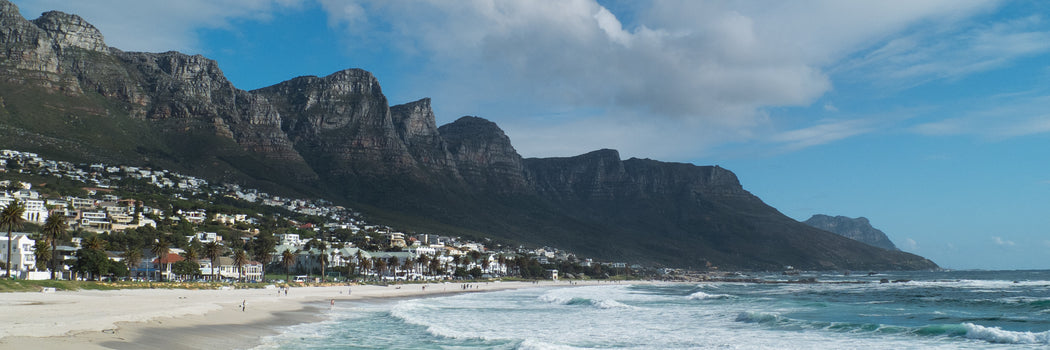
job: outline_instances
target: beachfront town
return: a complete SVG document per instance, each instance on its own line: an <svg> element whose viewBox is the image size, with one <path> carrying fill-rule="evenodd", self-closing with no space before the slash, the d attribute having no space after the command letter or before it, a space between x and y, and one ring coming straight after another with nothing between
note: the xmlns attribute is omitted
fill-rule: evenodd
<svg viewBox="0 0 1050 350"><path fill-rule="evenodd" d="M501 278L507 276L544 279L598 277L642 267L620 263L598 263L552 247L535 248L425 233L410 234L365 221L359 212L321 200L286 198L231 184L212 184L202 179L163 170L103 164L79 164L45 159L33 153L0 149L0 255L1 273L20 279L124 279L158 281L273 281L302 282L358 280L397 281Z"/></svg>

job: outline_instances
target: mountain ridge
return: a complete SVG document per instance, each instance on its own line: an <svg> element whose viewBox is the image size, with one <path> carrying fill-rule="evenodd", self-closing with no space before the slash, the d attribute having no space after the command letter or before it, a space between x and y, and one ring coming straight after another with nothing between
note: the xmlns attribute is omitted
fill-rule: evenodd
<svg viewBox="0 0 1050 350"><path fill-rule="evenodd" d="M872 226L867 218L863 217L853 218L842 216L833 216L817 214L802 222L808 225L877 247L889 250L899 250L884 232Z"/></svg>
<svg viewBox="0 0 1050 350"><path fill-rule="evenodd" d="M457 230L525 243L555 245L601 259L669 266L778 270L786 265L812 269L936 269L935 263L912 254L880 250L794 221L743 189L734 173L720 167L637 159L621 160L617 151L604 149L572 157L523 159L498 125L482 118L468 116L438 127L428 98L390 107L375 76L361 69L345 69L323 77L303 76L251 91L236 89L211 59L174 52L156 53L125 52L105 46L100 33L77 16L48 12L36 21L25 20L8 0L0 0L0 69L7 77L0 86L2 135L29 135L2 142L0 146L34 145L34 151L84 159L124 158L141 164L175 167L215 179L268 186L317 195L354 205L417 230Z"/></svg>

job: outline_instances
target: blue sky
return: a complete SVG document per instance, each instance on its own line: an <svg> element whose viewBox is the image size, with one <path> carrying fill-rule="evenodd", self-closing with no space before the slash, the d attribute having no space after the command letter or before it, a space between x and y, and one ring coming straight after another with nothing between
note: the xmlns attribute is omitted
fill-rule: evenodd
<svg viewBox="0 0 1050 350"><path fill-rule="evenodd" d="M392 105L430 96L440 125L467 114L497 121L525 157L570 156L601 148L617 148L623 156L723 166L736 172L745 188L794 219L803 220L814 214L866 216L900 247L953 269L1050 269L1050 11L1050 3L1035 1L748 1L609 1L577 0L493 1L186 0L178 1L104 0L88 1L14 0L28 19L52 9L79 14L102 30L109 45L127 51L178 51L215 58L232 83L245 90L256 89L301 75L326 75L345 68L362 68L375 73Z"/></svg>

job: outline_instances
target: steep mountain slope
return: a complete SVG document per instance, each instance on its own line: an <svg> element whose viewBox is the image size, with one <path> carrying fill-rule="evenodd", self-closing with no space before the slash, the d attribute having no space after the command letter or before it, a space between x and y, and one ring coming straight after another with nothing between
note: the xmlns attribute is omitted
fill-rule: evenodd
<svg viewBox="0 0 1050 350"><path fill-rule="evenodd" d="M438 128L428 98L391 107L374 76L365 70L347 69L323 77L305 76L253 91L238 90L226 79L213 60L174 52L158 53L123 52L105 45L101 33L78 16L49 11L33 22L22 18L14 4L0 1L0 147L28 150L66 160L118 162L163 167L222 181L232 181L272 191L276 189L323 196L361 209L400 228L491 237L525 243L563 247L594 258L659 265L751 269L778 269L786 265L814 269L934 269L936 264L911 254L874 248L791 220L743 189L733 173L723 168L637 159L621 160L617 151L603 150L568 158L522 159L505 133L494 123L478 117L465 117Z"/></svg>
<svg viewBox="0 0 1050 350"><path fill-rule="evenodd" d="M858 218L850 218L843 216L832 216L817 214L803 222L808 225L819 229L827 231L858 241L877 247L889 250L899 250L886 235L886 234L872 226L867 218L862 217Z"/></svg>

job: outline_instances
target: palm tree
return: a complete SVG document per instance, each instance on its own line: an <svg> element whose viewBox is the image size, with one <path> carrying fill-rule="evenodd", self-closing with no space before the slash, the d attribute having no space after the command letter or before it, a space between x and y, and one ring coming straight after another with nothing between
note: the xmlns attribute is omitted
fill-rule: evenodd
<svg viewBox="0 0 1050 350"><path fill-rule="evenodd" d="M165 263L168 255L170 251L169 244L166 240L162 239L157 239L151 248L151 252L157 257L158 261L158 272L159 276L158 280L163 281L163 275L160 271L162 267Z"/></svg>
<svg viewBox="0 0 1050 350"><path fill-rule="evenodd" d="M24 221L23 216L26 208L22 202L16 200L8 204L0 213L0 227L7 227L7 244L6 275L9 279L11 276L11 262L13 241L12 236L13 229L21 226Z"/></svg>
<svg viewBox="0 0 1050 350"><path fill-rule="evenodd" d="M426 274L429 267L428 265L430 260L428 255L424 254L420 254L418 258L417 259L420 266L420 269L424 272L422 273Z"/></svg>
<svg viewBox="0 0 1050 350"><path fill-rule="evenodd" d="M322 240L317 243L320 247L320 253L317 258L320 266L321 278L322 282L326 281L325 280L325 269L329 259L327 255L327 243Z"/></svg>
<svg viewBox="0 0 1050 350"><path fill-rule="evenodd" d="M282 259L282 263L286 269L286 280L290 282L290 273L291 267L295 265L296 255L290 249L284 251L281 255Z"/></svg>
<svg viewBox="0 0 1050 350"><path fill-rule="evenodd" d="M186 259L195 262L200 258L201 253L197 246L189 244L181 255Z"/></svg>
<svg viewBox="0 0 1050 350"><path fill-rule="evenodd" d="M141 250L129 247L126 247L122 255L124 262L127 266L129 271L130 272L139 265L142 258L142 254Z"/></svg>
<svg viewBox="0 0 1050 350"><path fill-rule="evenodd" d="M362 251L359 248L354 255L355 257L356 264L359 268L358 270L358 274L360 274L360 268L364 268L364 260Z"/></svg>
<svg viewBox="0 0 1050 350"><path fill-rule="evenodd" d="M383 259L376 257L372 259L374 259L376 263L373 264L377 271L380 277L384 275L387 265L387 261Z"/></svg>
<svg viewBox="0 0 1050 350"><path fill-rule="evenodd" d="M415 261L411 257L407 257L402 264L402 268L405 273L406 281L408 277L408 273L414 271L414 265Z"/></svg>
<svg viewBox="0 0 1050 350"><path fill-rule="evenodd" d="M87 249L92 250L104 250L107 242L99 235L95 235L90 237L89 237L84 241L84 245Z"/></svg>
<svg viewBox="0 0 1050 350"><path fill-rule="evenodd" d="M36 266L37 271L39 271L49 263L51 259L51 248L49 244L44 240L37 240L34 245L34 256L36 260L37 265ZM52 280L55 274L52 271Z"/></svg>
<svg viewBox="0 0 1050 350"><path fill-rule="evenodd" d="M372 267L372 260L367 258L364 258L363 255L359 258L359 264L358 262L359 268L359 274L363 274L366 271L371 269Z"/></svg>
<svg viewBox="0 0 1050 350"><path fill-rule="evenodd" d="M237 267L238 271L238 278L243 280L243 271L244 267L249 261L247 253L243 249L235 251L237 252L234 255L234 263Z"/></svg>
<svg viewBox="0 0 1050 350"><path fill-rule="evenodd" d="M56 264L57 262L57 243L65 233L68 227L67 223L64 216L53 213L49 215L44 224L42 230L43 239L50 244L50 250L52 254L50 261L50 279L54 280L57 268Z"/></svg>
<svg viewBox="0 0 1050 350"><path fill-rule="evenodd" d="M325 271L329 258L327 255L327 236L323 233L320 246L321 248L321 254L319 258L320 267L321 271L321 278L322 282L325 282L326 276Z"/></svg>
<svg viewBox="0 0 1050 350"><path fill-rule="evenodd" d="M265 269L268 264L272 261L275 250L275 246L268 242L260 242L255 245L255 249L253 251L253 257L256 261L260 262L263 268L262 275L265 276Z"/></svg>
<svg viewBox="0 0 1050 350"><path fill-rule="evenodd" d="M218 270L219 259L226 249L220 244L216 242L209 242L204 244L204 255L210 259L212 271L213 279L218 280L217 272Z"/></svg>

